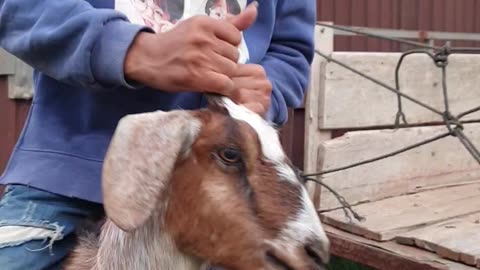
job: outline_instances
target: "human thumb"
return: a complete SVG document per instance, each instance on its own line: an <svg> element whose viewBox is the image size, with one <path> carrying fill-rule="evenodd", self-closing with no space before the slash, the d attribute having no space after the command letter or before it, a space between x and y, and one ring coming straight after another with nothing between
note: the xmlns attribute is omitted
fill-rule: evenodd
<svg viewBox="0 0 480 270"><path fill-rule="evenodd" d="M228 19L238 30L243 31L250 27L255 21L257 17L258 13L258 2L254 1L246 7L244 11L237 15L229 17Z"/></svg>

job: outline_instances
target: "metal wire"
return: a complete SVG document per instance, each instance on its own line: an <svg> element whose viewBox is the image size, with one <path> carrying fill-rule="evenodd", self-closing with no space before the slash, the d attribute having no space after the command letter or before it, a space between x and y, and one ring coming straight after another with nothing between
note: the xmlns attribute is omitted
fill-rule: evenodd
<svg viewBox="0 0 480 270"><path fill-rule="evenodd" d="M322 26L338 30L340 30L368 37L376 38L391 41L400 43L414 46L420 48L438 50L436 49L441 49L441 47L435 46L431 46L424 43L407 40L398 38L389 37L371 33L364 31L359 30L349 27L342 26L336 25L332 25L319 22L317 22L316 25Z"/></svg>
<svg viewBox="0 0 480 270"><path fill-rule="evenodd" d="M424 49L418 49L412 50L402 53L395 70L396 89L395 89L380 81L349 66L324 54L317 50L316 53L328 60L337 64L397 94L398 100L398 108L397 117L395 123L397 127L399 123L399 117L403 117L404 124L406 121L402 107L401 98L405 98L433 112L442 116L443 122L446 126L449 132L435 137L381 156L379 157L356 163L346 166L317 173L309 173L304 176L316 176L339 171L355 167L383 159L412 149L448 136L454 136L458 138L472 156L480 163L480 152L463 132L463 126L459 119L462 117L480 110L480 106L468 111L461 113L455 118L450 111L447 85L446 80L446 68L448 64L448 55L458 50L447 45L442 47L436 47L428 46L425 48L438 50L436 54ZM444 113L438 110L401 92L399 84L399 72L404 59L410 55L419 53L428 55L434 62L437 67L441 68L442 72L442 90L444 102ZM319 23L319 25L352 32L364 35L371 36L372 34L337 26ZM391 39L387 37L377 35L373 35L374 37ZM405 40L394 39L396 41L405 42ZM457 127L452 128L453 124Z"/></svg>
<svg viewBox="0 0 480 270"><path fill-rule="evenodd" d="M465 112L461 113L456 117L459 119L460 119L470 114L474 113L478 111L480 111L480 106L477 107L472 109Z"/></svg>
<svg viewBox="0 0 480 270"><path fill-rule="evenodd" d="M454 47L456 48L451 48L451 52L456 53L480 53L480 48L478 47Z"/></svg>
<svg viewBox="0 0 480 270"><path fill-rule="evenodd" d="M400 92L400 84L399 75L401 66L403 62L406 57L412 54L419 53L424 53L431 57L433 60L434 56L429 52L424 50L417 49L415 50L408 51L402 54L397 63L395 70L395 78L396 90ZM397 98L398 110L396 117L395 123L395 127L398 128L400 123L400 118L402 118L404 124L408 124L406 118L405 113L403 112L401 96L400 94L397 94Z"/></svg>
<svg viewBox="0 0 480 270"><path fill-rule="evenodd" d="M478 150L475 146L468 138L465 134L464 134L462 129L454 129L455 135L461 142L465 147L470 154L474 157L479 164L480 164L480 155Z"/></svg>
<svg viewBox="0 0 480 270"><path fill-rule="evenodd" d="M362 36L390 41L399 43L413 46L417 48L427 49L432 50L442 50L444 47L441 46L429 45L425 43L408 40L400 38L389 37L360 30L356 27L352 27L336 25L332 25L319 22L317 22L316 25L322 26L334 29L356 34ZM450 49L452 53L480 53L480 47L455 47Z"/></svg>
<svg viewBox="0 0 480 270"><path fill-rule="evenodd" d="M321 181L314 178L306 177L304 177L305 180L314 182L328 189L337 199L342 206L341 208L344 212L344 213L350 223L352 221L349 212L359 221L364 221L365 219L364 217L357 213L342 195L341 195L328 185Z"/></svg>

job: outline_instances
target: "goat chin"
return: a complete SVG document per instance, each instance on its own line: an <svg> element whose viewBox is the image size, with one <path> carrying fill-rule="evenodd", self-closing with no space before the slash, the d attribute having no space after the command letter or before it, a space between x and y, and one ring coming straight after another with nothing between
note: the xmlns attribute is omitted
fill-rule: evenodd
<svg viewBox="0 0 480 270"><path fill-rule="evenodd" d="M194 270L205 269L206 265L194 257L188 256L180 252L175 245L172 239L168 234L161 231L158 217L153 216L145 224L134 232L126 233L109 220L105 221L100 237L92 233L85 233L79 241L78 247L67 261L66 266L63 270L128 270L136 269L149 270Z"/></svg>

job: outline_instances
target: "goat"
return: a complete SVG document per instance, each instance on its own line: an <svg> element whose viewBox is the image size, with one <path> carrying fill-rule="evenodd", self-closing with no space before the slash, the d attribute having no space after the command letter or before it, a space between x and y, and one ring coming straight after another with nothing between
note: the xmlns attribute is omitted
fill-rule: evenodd
<svg viewBox="0 0 480 270"><path fill-rule="evenodd" d="M307 192L284 153L276 130L260 116L226 98L222 98L210 103L208 108L190 111L178 110L167 112L160 111L129 115L120 120L106 154L102 175L102 186L106 216L98 233L90 232L83 236L64 265L64 270L183 270L204 269L208 264L234 270L279 269L303 270L311 269L322 269L329 260L329 241Z"/></svg>

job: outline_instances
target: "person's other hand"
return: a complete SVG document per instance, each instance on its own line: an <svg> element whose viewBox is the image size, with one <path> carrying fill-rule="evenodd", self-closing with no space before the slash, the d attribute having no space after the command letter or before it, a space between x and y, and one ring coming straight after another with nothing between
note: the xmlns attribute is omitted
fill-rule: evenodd
<svg viewBox="0 0 480 270"><path fill-rule="evenodd" d="M251 110L263 116L269 109L271 100L272 84L268 79L264 69L261 65L253 64L242 64L244 65L239 65L233 77L234 87L234 92L231 99L238 104L242 104Z"/></svg>
<svg viewBox="0 0 480 270"><path fill-rule="evenodd" d="M234 85L232 78L237 73L239 52L237 47L241 41L241 32L251 26L257 17L257 11L256 4L250 4L241 14L220 20L211 18L207 16L196 16L181 22L168 32L154 34L142 32L138 34L127 54L124 66L124 70L126 78L153 88L171 92L192 91L214 93L230 97L233 93Z"/></svg>

